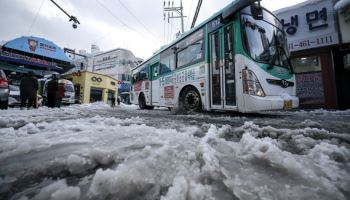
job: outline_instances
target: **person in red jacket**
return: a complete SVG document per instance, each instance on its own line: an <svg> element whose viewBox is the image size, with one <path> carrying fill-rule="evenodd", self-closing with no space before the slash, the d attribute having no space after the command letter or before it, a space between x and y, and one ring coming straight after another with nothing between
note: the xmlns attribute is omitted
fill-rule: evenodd
<svg viewBox="0 0 350 200"><path fill-rule="evenodd" d="M61 103L64 96L65 90L64 84L63 83L59 83L58 86L58 88L56 92L56 99L57 105L55 106L60 107L61 105Z"/></svg>

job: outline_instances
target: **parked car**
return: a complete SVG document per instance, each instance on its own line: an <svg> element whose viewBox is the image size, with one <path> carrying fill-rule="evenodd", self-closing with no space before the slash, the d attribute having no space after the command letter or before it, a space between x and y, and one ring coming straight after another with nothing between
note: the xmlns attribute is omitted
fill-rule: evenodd
<svg viewBox="0 0 350 200"><path fill-rule="evenodd" d="M7 109L8 107L9 89L8 78L7 80L6 75L3 70L0 69L0 109Z"/></svg>
<svg viewBox="0 0 350 200"><path fill-rule="evenodd" d="M9 91L10 89L9 98L8 104L10 107L19 106L20 106L21 102L20 95L20 91L19 86L13 85L9 85Z"/></svg>

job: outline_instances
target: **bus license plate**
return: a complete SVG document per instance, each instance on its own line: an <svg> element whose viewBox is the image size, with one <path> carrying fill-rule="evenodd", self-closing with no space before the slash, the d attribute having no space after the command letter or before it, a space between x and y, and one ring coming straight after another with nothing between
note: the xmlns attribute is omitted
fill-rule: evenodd
<svg viewBox="0 0 350 200"><path fill-rule="evenodd" d="M283 109L287 110L288 109L292 109L292 100L286 100L288 101L284 101L284 104Z"/></svg>

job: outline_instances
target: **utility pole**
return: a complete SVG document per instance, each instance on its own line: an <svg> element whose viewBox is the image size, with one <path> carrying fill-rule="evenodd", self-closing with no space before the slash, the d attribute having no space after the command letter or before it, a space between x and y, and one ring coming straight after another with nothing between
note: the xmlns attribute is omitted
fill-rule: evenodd
<svg viewBox="0 0 350 200"><path fill-rule="evenodd" d="M196 21L201 7L202 1L203 0L199 0L197 6L195 14L192 22L191 29L195 26Z"/></svg>
<svg viewBox="0 0 350 200"><path fill-rule="evenodd" d="M174 2L169 0L168 3L168 7L166 7L166 3L164 0L164 11L168 13L168 22L169 24L169 19L174 18L181 18L181 30L183 34L184 32L184 18L187 17L183 15L183 11L182 0L180 0L180 7L174 7ZM179 15L175 16L177 15L174 16L173 12L176 12L174 13ZM166 16L165 13L164 13L164 17ZM171 16L170 14L171 12Z"/></svg>

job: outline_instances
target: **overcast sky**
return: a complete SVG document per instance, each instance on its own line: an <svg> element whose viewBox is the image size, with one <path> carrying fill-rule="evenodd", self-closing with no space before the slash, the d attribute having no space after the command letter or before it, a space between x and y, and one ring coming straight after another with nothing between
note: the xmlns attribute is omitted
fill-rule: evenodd
<svg viewBox="0 0 350 200"><path fill-rule="evenodd" d="M68 17L61 11L49 0L0 0L0 41L4 40L7 41L22 36L31 36L41 37L52 41L61 47L65 47L78 50L82 49L90 52L90 48L91 44L97 44L102 51L106 51L117 48L126 48L130 50L138 57L146 59L150 56L163 45L168 43L174 39L174 34L181 29L180 20L175 18L168 24L167 20L163 21L163 0L54 0L71 15L76 16L81 23L76 30L72 28L72 23L68 22ZM197 22L197 24L206 19L232 1L233 0L203 0L203 2ZM190 28L192 20L197 4L198 0L183 0L184 14L188 17L184 19L185 31ZM305 1L306 0L262 0L263 6L272 11ZM174 7L179 5L180 0L174 0Z"/></svg>

